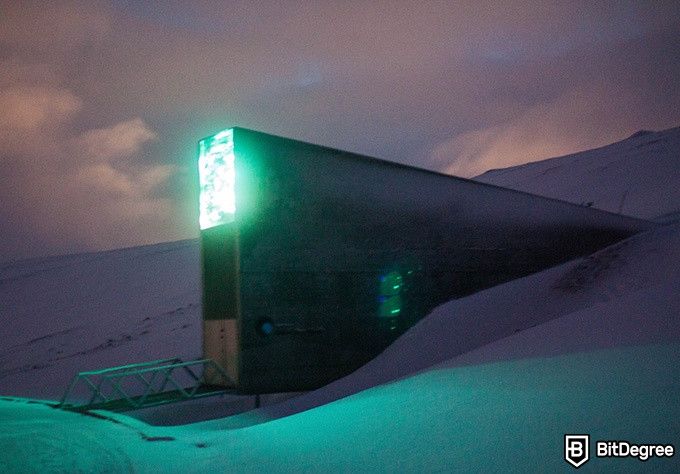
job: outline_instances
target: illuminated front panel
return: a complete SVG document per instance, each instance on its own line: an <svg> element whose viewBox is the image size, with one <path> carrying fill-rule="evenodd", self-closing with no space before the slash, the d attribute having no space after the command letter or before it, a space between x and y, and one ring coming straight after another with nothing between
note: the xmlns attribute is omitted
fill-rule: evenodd
<svg viewBox="0 0 680 474"><path fill-rule="evenodd" d="M201 229L205 229L233 221L235 212L235 163L233 129L228 129L208 138L199 141L199 158L198 162L199 168L200 194L200 215L199 220Z"/></svg>

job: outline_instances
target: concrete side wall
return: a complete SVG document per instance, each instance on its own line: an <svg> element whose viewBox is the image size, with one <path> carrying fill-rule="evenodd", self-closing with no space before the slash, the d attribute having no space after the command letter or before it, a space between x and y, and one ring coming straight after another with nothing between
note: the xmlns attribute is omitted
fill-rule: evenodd
<svg viewBox="0 0 680 474"><path fill-rule="evenodd" d="M206 382L217 385L234 386L238 380L239 358L239 303L240 299L239 282L239 271L237 241L238 230L235 224L225 224L201 231L202 289L203 335L203 357L214 360L226 370L230 380L223 380L219 373L205 373Z"/></svg>
<svg viewBox="0 0 680 474"><path fill-rule="evenodd" d="M225 381L223 376L215 371L204 374L205 382L212 385L235 386L239 376L238 370L239 364L238 360L239 354L238 334L238 319L205 319L203 323L203 357L217 362L226 372L230 379Z"/></svg>
<svg viewBox="0 0 680 474"><path fill-rule="evenodd" d="M239 388L246 392L290 391L314 388L346 374L366 362L438 304L591 252L646 227L639 221L508 190L400 166L347 153L240 129L234 130L237 174L237 214L239 270ZM399 291L399 313L394 317L385 316L381 280L394 271L403 278ZM274 328L271 334L261 331L263 323Z"/></svg>
<svg viewBox="0 0 680 474"><path fill-rule="evenodd" d="M237 319L239 315L238 307L239 299L238 283L239 271L237 242L238 230L235 224L225 224L201 231L202 291L203 315L204 320L214 320Z"/></svg>

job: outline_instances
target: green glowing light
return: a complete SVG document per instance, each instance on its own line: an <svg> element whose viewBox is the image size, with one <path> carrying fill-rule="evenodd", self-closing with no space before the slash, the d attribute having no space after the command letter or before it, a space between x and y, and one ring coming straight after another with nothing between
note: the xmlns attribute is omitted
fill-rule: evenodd
<svg viewBox="0 0 680 474"><path fill-rule="evenodd" d="M200 189L200 208L199 221L201 229L205 229L233 221L236 208L235 201L235 163L233 129L227 129L199 142L199 157L198 161Z"/></svg>
<svg viewBox="0 0 680 474"><path fill-rule="evenodd" d="M401 290L403 279L401 274L397 271L393 271L381 277L379 300L380 302L378 313L379 317L384 318L396 318L402 309L402 303ZM393 323L391 329L395 329L397 323Z"/></svg>

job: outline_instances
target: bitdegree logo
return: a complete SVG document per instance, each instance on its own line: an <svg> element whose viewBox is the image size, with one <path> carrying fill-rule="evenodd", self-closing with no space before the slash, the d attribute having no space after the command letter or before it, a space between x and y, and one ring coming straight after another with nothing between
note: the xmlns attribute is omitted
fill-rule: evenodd
<svg viewBox="0 0 680 474"><path fill-rule="evenodd" d="M596 449L595 453L598 458L610 458L614 457L619 458L636 458L643 463L653 457L673 457L675 453L675 448L673 444L637 444L631 443L625 440L600 440L596 442ZM590 436L587 434L564 434L564 459L576 469L587 463L590 457L589 448Z"/></svg>
<svg viewBox="0 0 680 474"><path fill-rule="evenodd" d="M577 469L587 462L589 459L589 434L565 434L564 439L564 454L565 460L575 468Z"/></svg>
<svg viewBox="0 0 680 474"><path fill-rule="evenodd" d="M636 457L641 461L646 461L652 457L672 457L675 453L675 447L671 444L666 445L660 444L643 444L637 445L624 440L606 441L597 441L596 446L597 446L596 453L597 457Z"/></svg>

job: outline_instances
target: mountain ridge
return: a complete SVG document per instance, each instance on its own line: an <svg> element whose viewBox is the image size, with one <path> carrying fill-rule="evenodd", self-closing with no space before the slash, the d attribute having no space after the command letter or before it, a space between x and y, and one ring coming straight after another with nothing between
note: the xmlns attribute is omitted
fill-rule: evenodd
<svg viewBox="0 0 680 474"><path fill-rule="evenodd" d="M680 126L656 132L641 130L622 140L602 147L511 167L491 170L473 178L477 181L526 192L629 216L666 222L680 211Z"/></svg>

